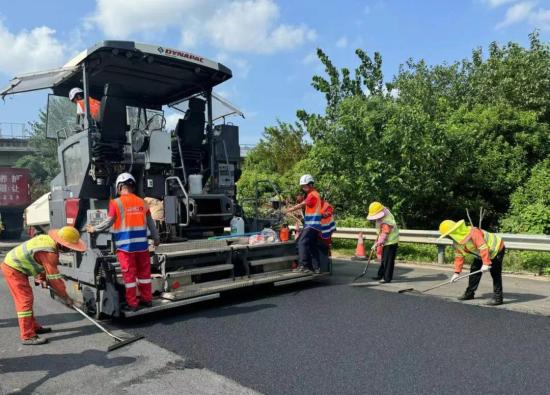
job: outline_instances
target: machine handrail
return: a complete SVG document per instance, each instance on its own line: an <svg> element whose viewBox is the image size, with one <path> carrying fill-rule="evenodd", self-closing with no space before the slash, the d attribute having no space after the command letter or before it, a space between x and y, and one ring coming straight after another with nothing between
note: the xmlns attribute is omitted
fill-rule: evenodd
<svg viewBox="0 0 550 395"><path fill-rule="evenodd" d="M177 180L178 183L185 197L186 217L186 222L182 225L185 227L189 226L190 221L189 208L189 197L180 178L177 176L170 176L165 179L165 195L168 195L168 182L173 179Z"/></svg>

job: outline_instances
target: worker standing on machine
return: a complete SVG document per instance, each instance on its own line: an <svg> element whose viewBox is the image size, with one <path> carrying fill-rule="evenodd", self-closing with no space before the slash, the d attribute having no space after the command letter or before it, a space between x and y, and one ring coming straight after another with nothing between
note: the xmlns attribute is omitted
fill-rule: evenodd
<svg viewBox="0 0 550 395"><path fill-rule="evenodd" d="M300 234L298 241L299 262L299 266L295 271L310 273L309 265L311 266L315 274L320 274L318 240L320 236L322 228L321 222L322 216L321 210L322 206L322 201L319 192L315 189L313 176L306 174L300 178L300 185L303 191L307 194L305 199L301 202L285 210L284 214L300 210L305 208L304 219L304 228Z"/></svg>
<svg viewBox="0 0 550 395"><path fill-rule="evenodd" d="M58 296L63 299L68 306L72 306L73 301L67 294L65 284L57 268L59 261L59 252L66 252L71 251L84 252L88 246L80 239L79 231L71 226L66 226L60 229L51 229L47 235L39 235L21 244L8 252L4 261L0 266L13 298L17 314L21 338L23 345L38 345L47 343L47 339L38 337L38 334L43 334L51 332L51 328L43 327L37 323L33 313L33 294L28 277L34 277L35 284L41 283L45 288L48 284Z"/></svg>
<svg viewBox="0 0 550 395"><path fill-rule="evenodd" d="M69 95L69 100L77 105L77 114L79 123L85 113L84 94L82 88L75 87L70 90ZM98 121L99 119L101 104L101 102L89 96L89 104L90 114L94 120Z"/></svg>
<svg viewBox="0 0 550 395"><path fill-rule="evenodd" d="M156 246L160 245L159 235L148 208L144 200L135 195L135 178L129 173L122 173L117 178L115 183L118 197L110 202L107 219L95 227L87 224L86 230L91 233L105 230L112 226L112 230L115 240L117 258L120 264L125 285L125 293L128 310L137 311L141 305L147 307L152 307L151 270L147 236L147 227ZM137 288L139 288L140 296L139 303L137 296Z"/></svg>
<svg viewBox="0 0 550 395"><path fill-rule="evenodd" d="M380 284L392 282L399 237L399 230L397 224L393 215L388 208L384 207L380 202L374 202L369 205L368 220L375 221L375 225L377 233L377 240L373 246L376 250L377 256L380 261L380 265L378 275L372 279L379 280Z"/></svg>
<svg viewBox="0 0 550 395"><path fill-rule="evenodd" d="M494 298L486 304L491 306L495 306L503 304L502 270L503 259L505 254L505 246L503 240L498 236L473 226L466 226L464 219L457 222L450 220L445 220L439 225L440 238L448 237L453 241L453 245L455 252L455 261L454 259L455 272L451 280L455 282L462 270L465 254L472 254L475 258L470 268L471 273L481 270L481 273L469 277L469 284L464 294L457 299L462 301L473 299L481 279L482 273L490 271L493 281Z"/></svg>

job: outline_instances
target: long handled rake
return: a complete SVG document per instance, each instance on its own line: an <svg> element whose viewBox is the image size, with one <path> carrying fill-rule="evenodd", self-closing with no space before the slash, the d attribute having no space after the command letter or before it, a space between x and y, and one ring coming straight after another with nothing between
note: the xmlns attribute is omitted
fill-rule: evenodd
<svg viewBox="0 0 550 395"><path fill-rule="evenodd" d="M461 276L459 276L455 281L449 280L432 287L422 290L416 290L413 288L408 288L399 290L398 293L415 292L420 293L424 293L455 282L460 280L482 272L482 270L480 270Z"/></svg>

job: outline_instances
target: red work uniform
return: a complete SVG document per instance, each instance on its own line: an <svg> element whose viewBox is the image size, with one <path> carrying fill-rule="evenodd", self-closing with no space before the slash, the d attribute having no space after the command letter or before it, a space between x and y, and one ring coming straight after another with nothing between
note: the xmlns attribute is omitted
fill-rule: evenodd
<svg viewBox="0 0 550 395"><path fill-rule="evenodd" d="M122 195L110 202L108 216L114 220L112 229L115 239L117 257L120 264L125 285L125 294L128 307L138 307L137 289L139 289L140 299L144 302L152 302L150 254L148 250L147 233L147 217L149 210L144 200L131 193Z"/></svg>
<svg viewBox="0 0 550 395"><path fill-rule="evenodd" d="M32 289L29 283L29 276L21 271L15 269L4 262L0 266L9 289L12 295L17 313L21 339L24 340L30 339L36 336L36 330L41 328L34 317L33 308L33 294ZM34 263L42 267L43 271L35 276L35 282L47 282L54 290L57 295L62 298L66 298L67 296L65 284L58 270L59 257L57 252L41 251L36 251L33 256ZM38 236L41 237L49 237L47 236Z"/></svg>

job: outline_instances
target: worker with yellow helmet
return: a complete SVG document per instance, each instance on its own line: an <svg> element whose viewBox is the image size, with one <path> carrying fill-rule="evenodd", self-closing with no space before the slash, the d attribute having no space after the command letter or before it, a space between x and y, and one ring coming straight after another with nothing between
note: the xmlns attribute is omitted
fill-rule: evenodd
<svg viewBox="0 0 550 395"><path fill-rule="evenodd" d="M469 271L472 272L482 270L482 272L469 277L469 284L464 294L457 299L461 300L468 300L473 299L481 279L482 273L490 271L493 281L494 298L487 304L494 306L503 304L502 269L502 264L505 253L505 246L503 240L497 235L473 226L466 226L464 219L457 222L450 220L445 220L439 225L440 239L447 237L452 240L455 253L454 266L455 272L452 278L453 283L458 278L463 268L465 255L469 254L474 256L474 260Z"/></svg>
<svg viewBox="0 0 550 395"><path fill-rule="evenodd" d="M396 255L399 239L399 230L397 224L393 215L388 208L383 206L380 202L375 201L369 205L368 220L375 221L376 230L378 236L373 246L377 251L377 256L380 261L380 265L377 276L372 278L382 283L389 283L392 281Z"/></svg>
<svg viewBox="0 0 550 395"><path fill-rule="evenodd" d="M48 340L37 335L51 332L51 328L41 327L34 318L33 307L33 294L28 277L34 277L35 283L51 286L55 293L65 301L70 306L74 303L67 294L65 284L57 268L59 261L59 252L67 252L71 251L84 252L88 246L80 239L79 231L71 226L66 226L59 229L51 229L47 235L39 235L10 250L6 256L4 261L0 266L13 298L17 314L20 330L22 345L38 345L46 343Z"/></svg>

